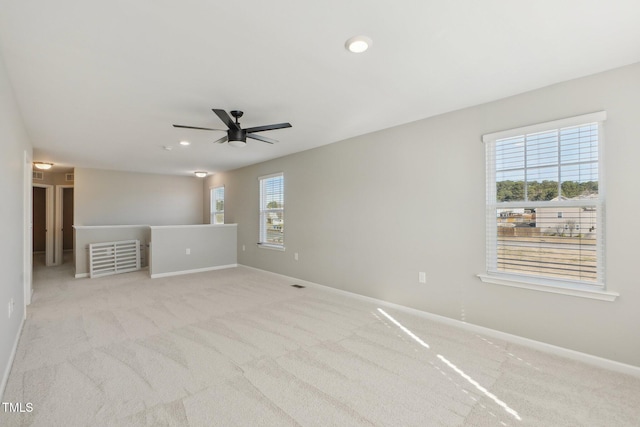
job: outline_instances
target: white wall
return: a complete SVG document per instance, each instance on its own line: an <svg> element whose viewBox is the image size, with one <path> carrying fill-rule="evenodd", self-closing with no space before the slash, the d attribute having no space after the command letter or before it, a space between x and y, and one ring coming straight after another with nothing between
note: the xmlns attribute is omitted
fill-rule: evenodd
<svg viewBox="0 0 640 427"><path fill-rule="evenodd" d="M16 342L21 322L24 317L24 278L23 267L25 260L24 219L23 206L26 196L28 206L30 206L30 195L24 189L24 153L27 152L30 159L32 150L7 74L2 57L0 56L0 200L0 269L2 276L0 283L0 351L0 373L2 380L0 387L0 394L4 391L4 387L9 371L12 351ZM14 312L10 319L7 315L9 300L14 299Z"/></svg>
<svg viewBox="0 0 640 427"><path fill-rule="evenodd" d="M74 211L74 225L133 225L137 224L156 225L179 225L202 224L203 200L203 179L192 177L152 174L81 168L75 168Z"/></svg>
<svg viewBox="0 0 640 427"><path fill-rule="evenodd" d="M207 178L204 186L225 185L225 221L238 224L239 263L377 298L505 332L637 366L640 366L640 291L637 244L640 240L640 227L634 226L634 213L640 212L640 198L637 191L640 129L640 64L564 83L479 106L461 110ZM485 181L483 134L602 110L609 114L605 127L605 173L607 188L607 228L606 273L608 289L622 294L614 303L482 283L475 275L485 271ZM285 252L257 248L258 228L258 176L276 172L285 172ZM427 271L427 284L418 284L418 271ZM294 252L299 252L299 261L294 260Z"/></svg>

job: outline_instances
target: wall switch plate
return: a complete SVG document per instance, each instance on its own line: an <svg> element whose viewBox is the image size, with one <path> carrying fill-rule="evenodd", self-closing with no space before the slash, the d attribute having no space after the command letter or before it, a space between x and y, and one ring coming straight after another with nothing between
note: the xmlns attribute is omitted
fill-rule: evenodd
<svg viewBox="0 0 640 427"><path fill-rule="evenodd" d="M298 253L299 252L295 252L294 255L294 260L297 261L298 261L299 258Z"/></svg>
<svg viewBox="0 0 640 427"><path fill-rule="evenodd" d="M190 248L186 248L186 255L190 255L191 253L191 252Z"/></svg>
<svg viewBox="0 0 640 427"><path fill-rule="evenodd" d="M426 272L419 272L419 283L426 283Z"/></svg>
<svg viewBox="0 0 640 427"><path fill-rule="evenodd" d="M242 251L245 251L246 247L245 249L245 245L242 245Z"/></svg>

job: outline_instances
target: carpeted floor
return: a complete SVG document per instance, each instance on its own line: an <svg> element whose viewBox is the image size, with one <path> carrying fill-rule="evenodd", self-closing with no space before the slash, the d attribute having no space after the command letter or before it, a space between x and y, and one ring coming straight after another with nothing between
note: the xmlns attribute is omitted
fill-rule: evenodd
<svg viewBox="0 0 640 427"><path fill-rule="evenodd" d="M35 290L3 401L32 404L32 412L11 413L0 410L0 426L99 426L103 425L144 426L614 426L640 426L640 380L482 336L319 288L295 288L286 279L249 269L240 268L151 280L145 271L95 279L73 279L70 263L60 267L38 268L34 273Z"/></svg>

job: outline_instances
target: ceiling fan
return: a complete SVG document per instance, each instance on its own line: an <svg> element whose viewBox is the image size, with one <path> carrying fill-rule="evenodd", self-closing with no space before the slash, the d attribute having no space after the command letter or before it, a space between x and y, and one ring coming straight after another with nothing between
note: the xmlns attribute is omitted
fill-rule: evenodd
<svg viewBox="0 0 640 427"><path fill-rule="evenodd" d="M213 109L213 111L229 129L229 130L206 128L173 124L174 127L179 128L193 129L215 131L226 131L227 135L215 141L215 143L223 143L228 141L230 145L237 147L242 147L246 145L246 138L249 138L272 144L279 141L256 134L258 132L292 127L291 123L283 123L253 127L244 129L240 127L239 118L243 116L243 112L238 110L233 110L229 112L235 119L235 123L225 110L217 109Z"/></svg>

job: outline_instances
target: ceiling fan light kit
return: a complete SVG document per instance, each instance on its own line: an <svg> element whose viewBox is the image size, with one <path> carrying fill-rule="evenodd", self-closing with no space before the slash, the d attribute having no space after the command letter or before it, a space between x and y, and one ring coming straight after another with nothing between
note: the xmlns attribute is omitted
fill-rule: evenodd
<svg viewBox="0 0 640 427"><path fill-rule="evenodd" d="M222 143L227 142L234 147L244 147L248 138L272 144L279 141L256 134L254 133L292 127L291 123L282 123L253 127L244 129L240 127L239 118L243 116L243 111L235 110L230 111L231 116L224 110L218 109L213 109L213 111L227 127L227 135L215 141L215 143ZM226 131L222 129L206 128L173 124L177 128L195 129L199 130L218 131ZM231 117L232 116L235 118L235 122Z"/></svg>
<svg viewBox="0 0 640 427"><path fill-rule="evenodd" d="M228 143L230 146L238 148L247 146L246 145L246 140L242 140L238 139L240 140L229 140Z"/></svg>

